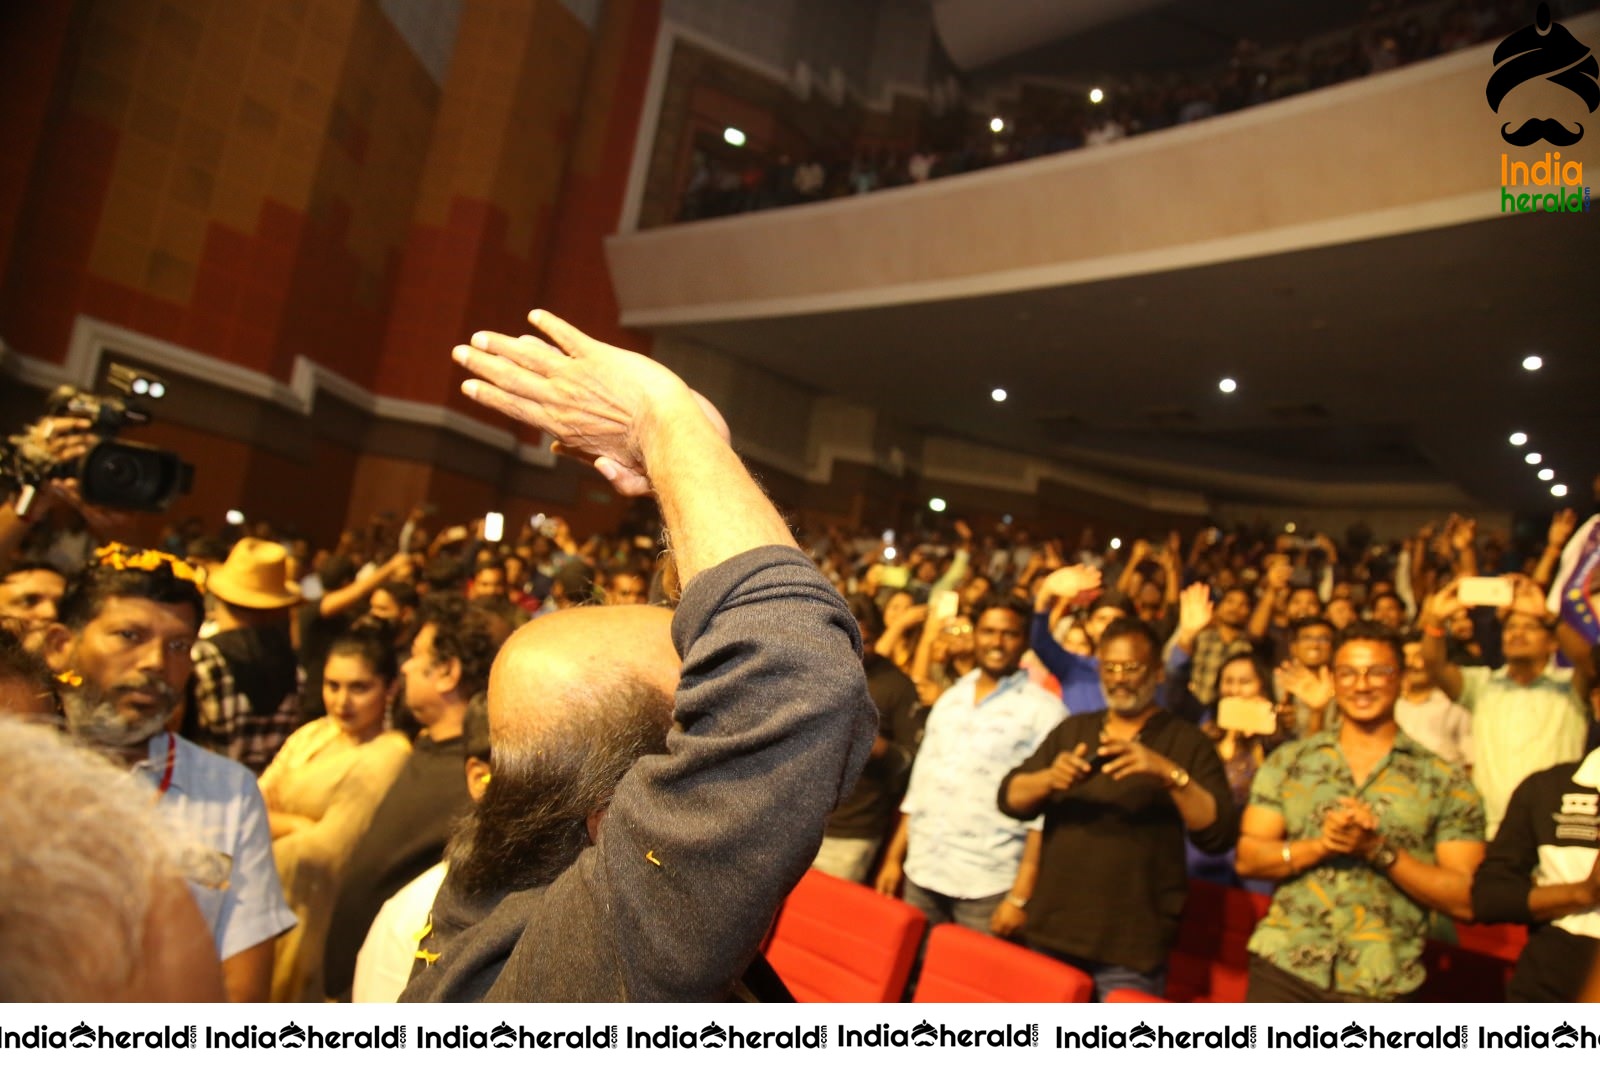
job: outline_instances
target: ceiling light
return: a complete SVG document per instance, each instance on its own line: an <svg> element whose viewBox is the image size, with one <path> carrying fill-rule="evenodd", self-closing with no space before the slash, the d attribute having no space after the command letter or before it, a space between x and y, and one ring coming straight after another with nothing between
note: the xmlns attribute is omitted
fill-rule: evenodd
<svg viewBox="0 0 1600 1067"><path fill-rule="evenodd" d="M934 497L929 500L928 508L932 511L937 513L941 513L945 511L947 507L947 502L942 498Z"/></svg>
<svg viewBox="0 0 1600 1067"><path fill-rule="evenodd" d="M1218 386L1219 390L1226 394L1230 394L1236 391L1237 387L1237 382L1231 378L1224 378L1219 381Z"/></svg>
<svg viewBox="0 0 1600 1067"><path fill-rule="evenodd" d="M896 557L896 549L892 546L886 546L883 551L883 559L893 561Z"/></svg>
<svg viewBox="0 0 1600 1067"><path fill-rule="evenodd" d="M1089 95L1089 101L1093 104L1100 104L1104 99L1105 94L1100 88L1096 87L1090 90Z"/></svg>
<svg viewBox="0 0 1600 1067"><path fill-rule="evenodd" d="M1553 480L1555 473L1552 468L1543 468L1538 473L1538 478L1542 481L1548 482Z"/></svg>
<svg viewBox="0 0 1600 1067"><path fill-rule="evenodd" d="M1522 364L1523 369L1530 371L1538 371L1542 366L1542 358L1537 355L1529 355L1523 359Z"/></svg>
<svg viewBox="0 0 1600 1067"><path fill-rule="evenodd" d="M1117 550L1121 548L1122 542L1119 537L1114 537L1110 539L1109 546L1112 550Z"/></svg>
<svg viewBox="0 0 1600 1067"><path fill-rule="evenodd" d="M164 384L158 381L149 382L147 394L151 399L161 399L165 393L165 388Z"/></svg>
<svg viewBox="0 0 1600 1067"><path fill-rule="evenodd" d="M225 515L225 520L228 525L241 525L245 522L245 517L243 513L236 509L229 509Z"/></svg>
<svg viewBox="0 0 1600 1067"><path fill-rule="evenodd" d="M1525 432L1518 431L1511 434L1509 438L1509 442L1512 446L1519 447L1526 444L1528 440L1528 436Z"/></svg>
<svg viewBox="0 0 1600 1067"><path fill-rule="evenodd" d="M725 128L723 133L723 137L726 143L735 147L743 146L746 142L746 134L741 130L732 126Z"/></svg>
<svg viewBox="0 0 1600 1067"><path fill-rule="evenodd" d="M1005 514L1002 518L1002 523L1005 525L1011 525L1013 521L1013 516L1010 514Z"/></svg>
<svg viewBox="0 0 1600 1067"><path fill-rule="evenodd" d="M1286 533L1291 534L1295 533L1297 528L1296 523L1292 522L1285 522L1284 529Z"/></svg>
<svg viewBox="0 0 1600 1067"><path fill-rule="evenodd" d="M992 400L997 403L1001 403L1007 401L1008 393L1004 388L994 388L991 393Z"/></svg>
<svg viewBox="0 0 1600 1067"><path fill-rule="evenodd" d="M1566 497L1568 489L1566 485L1559 483L1551 486L1550 491L1552 496L1559 497Z"/></svg>
<svg viewBox="0 0 1600 1067"><path fill-rule="evenodd" d="M1536 452L1530 452L1525 455L1525 462L1530 465L1537 465L1541 463L1543 458L1541 453Z"/></svg>
<svg viewBox="0 0 1600 1067"><path fill-rule="evenodd" d="M1005 123L1003 119L999 117L993 117L989 123L989 127L992 132L998 134L1004 131L1005 127Z"/></svg>

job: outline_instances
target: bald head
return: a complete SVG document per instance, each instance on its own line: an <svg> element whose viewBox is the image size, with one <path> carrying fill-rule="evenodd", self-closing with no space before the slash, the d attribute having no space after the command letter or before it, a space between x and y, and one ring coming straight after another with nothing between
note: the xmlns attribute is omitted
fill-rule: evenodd
<svg viewBox="0 0 1600 1067"><path fill-rule="evenodd" d="M673 614L665 608L642 606L607 606L553 613L524 624L504 645L494 663L489 683L491 745L496 753L542 747L551 734L582 728L582 719L633 714L620 689L635 697L639 688L653 690L670 702L679 680L680 662L669 633Z"/></svg>
<svg viewBox="0 0 1600 1067"><path fill-rule="evenodd" d="M680 664L670 638L671 613L659 607L585 607L544 616L520 628L502 649L491 672L488 695L493 774L480 802L450 846L451 880L466 894L491 896L547 884L572 865L594 839L603 814L622 779L641 756L665 752Z"/></svg>

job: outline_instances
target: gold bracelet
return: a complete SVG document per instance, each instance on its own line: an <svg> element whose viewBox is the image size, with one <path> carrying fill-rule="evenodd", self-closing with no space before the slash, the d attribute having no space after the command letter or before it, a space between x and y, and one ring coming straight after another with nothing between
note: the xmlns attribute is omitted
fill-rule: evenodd
<svg viewBox="0 0 1600 1067"><path fill-rule="evenodd" d="M1290 844L1286 841L1282 846L1281 857L1290 875L1294 875L1298 873L1295 868L1292 858L1292 853Z"/></svg>

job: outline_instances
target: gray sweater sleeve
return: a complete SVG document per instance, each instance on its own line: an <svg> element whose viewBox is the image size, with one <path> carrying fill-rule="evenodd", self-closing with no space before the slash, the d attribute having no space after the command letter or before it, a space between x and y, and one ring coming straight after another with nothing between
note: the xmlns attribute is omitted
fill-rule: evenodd
<svg viewBox="0 0 1600 1067"><path fill-rule="evenodd" d="M674 617L673 636L684 662L667 754L642 758L621 782L594 847L549 887L508 897L487 922L521 921L522 930L487 998L497 1000L705 1000L722 998L753 957L777 907L808 866L820 843L826 816L852 787L868 756L878 723L861 664L859 634L846 606L807 558L795 549L773 547L745 553L695 577Z"/></svg>

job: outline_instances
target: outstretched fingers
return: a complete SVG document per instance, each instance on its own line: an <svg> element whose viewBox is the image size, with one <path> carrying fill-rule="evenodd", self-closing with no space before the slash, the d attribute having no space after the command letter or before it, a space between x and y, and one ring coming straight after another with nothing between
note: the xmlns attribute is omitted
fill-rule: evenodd
<svg viewBox="0 0 1600 1067"><path fill-rule="evenodd" d="M508 360L527 370L547 376L558 364L568 359L561 351L539 338L529 335L514 337L489 331L480 331L472 335L470 345L465 347Z"/></svg>
<svg viewBox="0 0 1600 1067"><path fill-rule="evenodd" d="M582 354L585 347L593 343L591 338L556 315L544 309L537 309L529 313L528 317L531 324L546 335L560 351L571 357L576 357Z"/></svg>

